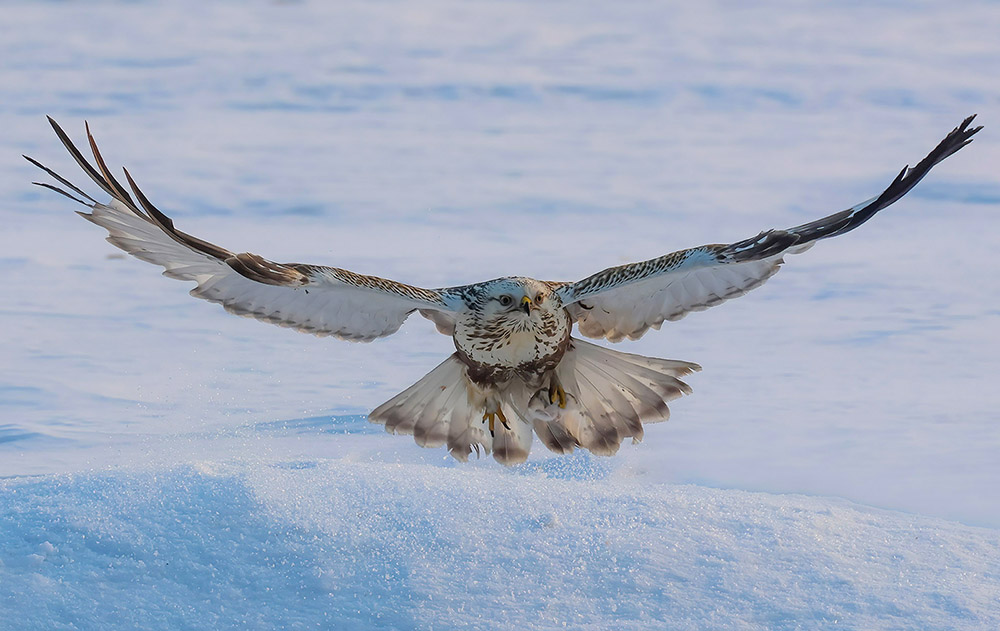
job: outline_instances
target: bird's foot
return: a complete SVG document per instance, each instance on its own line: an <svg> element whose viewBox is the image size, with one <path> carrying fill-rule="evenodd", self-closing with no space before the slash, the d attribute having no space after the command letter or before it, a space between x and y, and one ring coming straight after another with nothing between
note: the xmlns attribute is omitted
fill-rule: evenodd
<svg viewBox="0 0 1000 631"><path fill-rule="evenodd" d="M495 436L495 421L498 417L504 428L509 430L510 427L506 418L501 408L498 407L495 413L484 412L483 419L484 421L488 420L488 426L491 436Z"/></svg>
<svg viewBox="0 0 1000 631"><path fill-rule="evenodd" d="M565 391L559 382L553 377L550 383L549 390L549 403L556 403L558 400L558 407L562 409L566 408L567 395Z"/></svg>

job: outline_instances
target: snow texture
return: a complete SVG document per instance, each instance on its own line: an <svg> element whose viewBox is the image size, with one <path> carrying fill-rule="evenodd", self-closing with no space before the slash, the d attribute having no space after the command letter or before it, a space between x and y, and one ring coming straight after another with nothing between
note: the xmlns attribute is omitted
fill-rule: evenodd
<svg viewBox="0 0 1000 631"><path fill-rule="evenodd" d="M0 25L0 477L0 629L259 628L983 629L1000 627L1000 307L999 247L1000 5L987 0L944 3L652 2L182 2L6 3ZM617 348L704 365L667 424L648 427L644 442L611 458L551 457L537 444L527 464L508 471L484 459L464 465L365 423L364 414L422 376L452 351L451 342L417 317L385 341L356 345L305 336L229 315L103 242L100 230L72 215L73 203L27 183L45 176L19 157L23 152L85 184L44 121L51 114L79 141L87 119L111 165L125 164L152 200L191 234L278 260L329 264L431 287L515 274L562 281L702 243L729 242L809 221L869 198L974 111L986 127L971 145L936 168L912 193L859 230L795 257L762 289Z"/></svg>
<svg viewBox="0 0 1000 631"><path fill-rule="evenodd" d="M1000 579L995 559L1000 533L927 518L865 509L840 501L680 486L648 488L608 481L554 479L536 472L497 481L494 473L372 463L297 461L245 467L202 465L143 472L95 473L13 481L0 486L10 502L0 526L8 557L1 572L9 615L25 628L284 628L603 629L611 625L621 629L995 628L1000 619L995 607Z"/></svg>

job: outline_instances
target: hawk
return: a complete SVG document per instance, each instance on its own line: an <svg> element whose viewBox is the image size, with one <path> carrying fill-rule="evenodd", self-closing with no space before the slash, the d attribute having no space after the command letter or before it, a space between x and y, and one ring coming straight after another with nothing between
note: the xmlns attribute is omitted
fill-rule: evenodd
<svg viewBox="0 0 1000 631"><path fill-rule="evenodd" d="M967 118L914 167L905 167L881 194L841 212L786 230L768 230L743 241L690 248L646 261L608 268L574 282L551 282L522 277L506 277L469 285L428 289L334 267L296 263L277 263L250 252L233 252L183 232L143 194L127 170L123 171L129 190L110 172L87 125L86 134L95 163L91 164L52 118L48 121L73 158L110 200L102 203L31 157L24 156L62 185L36 182L89 208L80 215L107 230L110 243L140 259L163 267L165 276L196 283L191 295L220 304L229 312L313 334L365 343L391 334L414 312L432 321L440 333L453 337L455 352L415 384L370 412L369 419L395 434L410 434L421 447L446 446L452 457L465 462L472 452L490 454L503 465L526 461L535 434L553 452L564 454L582 448L599 455L614 455L625 438L641 441L645 424L668 419L668 402L692 391L680 378L701 368L695 363L626 354L573 337L574 324L582 336L615 342L639 339L650 329L750 292L777 272L786 254L799 254L819 240L850 232L902 197L938 163L968 144L981 127L970 128L974 115Z"/></svg>

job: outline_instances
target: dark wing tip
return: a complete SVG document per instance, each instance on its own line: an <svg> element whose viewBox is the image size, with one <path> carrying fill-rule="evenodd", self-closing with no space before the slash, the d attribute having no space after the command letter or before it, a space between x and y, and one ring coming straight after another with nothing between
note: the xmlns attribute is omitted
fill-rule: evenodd
<svg viewBox="0 0 1000 631"><path fill-rule="evenodd" d="M801 236L804 242L827 238L851 231L866 222L879 211L894 203L913 188L933 167L958 151L972 141L972 136L980 131L984 126L968 127L977 115L973 114L965 119L942 139L929 154L912 167L904 167L886 189L869 204L839 212L819 220L798 226L788 230Z"/></svg>
<svg viewBox="0 0 1000 631"><path fill-rule="evenodd" d="M172 219L154 206L139 188L127 169L123 167L124 173L128 182L140 204L148 214L148 219L160 227L163 231L176 240L191 248L223 261L234 254L221 247L188 234L177 229Z"/></svg>
<svg viewBox="0 0 1000 631"><path fill-rule="evenodd" d="M978 115L974 114L964 119L961 124L952 130L938 145L928 158L933 156L935 160L935 164L943 160L956 152L968 144L972 142L974 135L984 128L982 125L971 128L968 127Z"/></svg>
<svg viewBox="0 0 1000 631"><path fill-rule="evenodd" d="M92 206L84 201L76 197L65 190L51 184L42 182L33 181L31 184L51 190L60 194L74 201L90 208Z"/></svg>
<svg viewBox="0 0 1000 631"><path fill-rule="evenodd" d="M114 177L103 158L99 150L95 140L89 129L89 123L85 122L85 128L89 144L98 167L108 185L112 190L112 195L131 209L138 211L137 206L129 194L119 182Z"/></svg>
<svg viewBox="0 0 1000 631"><path fill-rule="evenodd" d="M95 205L98 202L85 192L54 171L33 158L24 154L21 154L25 159L38 168L42 170L52 177L60 183ZM48 184L36 182L32 182L32 184L45 187L58 192L68 197L85 205L89 206L91 205L69 194L64 190Z"/></svg>
<svg viewBox="0 0 1000 631"><path fill-rule="evenodd" d="M40 163L40 162L33 158L25 154L22 154L22 157L35 166L46 171L46 167Z"/></svg>
<svg viewBox="0 0 1000 631"><path fill-rule="evenodd" d="M976 117L978 113L974 113L963 120L959 127L956 128L956 131L965 130L968 126ZM982 129L982 126L979 126L969 131L970 135L975 133Z"/></svg>
<svg viewBox="0 0 1000 631"><path fill-rule="evenodd" d="M972 114L964 119L960 125L953 129L949 136L962 134L966 138L968 138L975 134L983 128L982 125L969 129L969 126L978 114Z"/></svg>
<svg viewBox="0 0 1000 631"><path fill-rule="evenodd" d="M173 221L151 204L135 183L126 167L121 167L131 188L143 209L163 227L169 231L174 231Z"/></svg>
<svg viewBox="0 0 1000 631"><path fill-rule="evenodd" d="M180 231L175 228L171 219L155 207L140 190L126 169L125 176L138 201L138 206L126 190L111 173L99 150L89 127L89 123L85 122L87 138L97 164L96 168L86 160L64 131L52 117L46 116L57 136L79 165L91 179L107 193L123 204L137 216L158 226L172 238L185 245L210 256L223 260L233 255L229 251ZM42 169L68 188L96 204L95 200L68 181L28 156L24 156L28 161ZM58 192L85 205L90 206L62 189L48 184L38 183L38 185Z"/></svg>
<svg viewBox="0 0 1000 631"><path fill-rule="evenodd" d="M66 133L51 116L47 116L48 121L61 142L77 163L92 180L96 184L104 191L115 198L115 193L102 176L83 156Z"/></svg>

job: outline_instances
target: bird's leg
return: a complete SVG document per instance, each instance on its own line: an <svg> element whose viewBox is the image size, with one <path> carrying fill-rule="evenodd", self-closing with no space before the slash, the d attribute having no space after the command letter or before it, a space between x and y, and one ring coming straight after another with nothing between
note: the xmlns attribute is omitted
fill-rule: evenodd
<svg viewBox="0 0 1000 631"><path fill-rule="evenodd" d="M495 436L495 421L498 417L505 429L510 429L509 423L499 405L494 412L484 411L483 420L488 422L488 426L491 436Z"/></svg>
<svg viewBox="0 0 1000 631"><path fill-rule="evenodd" d="M549 392L549 403L556 403L558 400L558 407L562 409L566 409L566 393L560 382L558 380L554 372L553 373L550 379Z"/></svg>
<svg viewBox="0 0 1000 631"><path fill-rule="evenodd" d="M497 408L497 415L505 429L510 430L510 426L501 408Z"/></svg>

